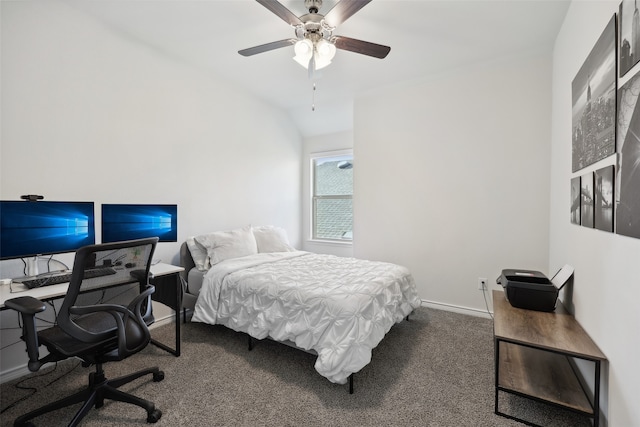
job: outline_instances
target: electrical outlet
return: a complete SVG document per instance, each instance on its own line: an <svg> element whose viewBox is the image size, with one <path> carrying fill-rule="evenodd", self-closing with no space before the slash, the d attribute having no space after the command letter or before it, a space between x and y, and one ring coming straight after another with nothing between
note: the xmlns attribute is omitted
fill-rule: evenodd
<svg viewBox="0 0 640 427"><path fill-rule="evenodd" d="M477 286L478 290L483 290L481 291L488 290L488 282L486 278L478 278Z"/></svg>

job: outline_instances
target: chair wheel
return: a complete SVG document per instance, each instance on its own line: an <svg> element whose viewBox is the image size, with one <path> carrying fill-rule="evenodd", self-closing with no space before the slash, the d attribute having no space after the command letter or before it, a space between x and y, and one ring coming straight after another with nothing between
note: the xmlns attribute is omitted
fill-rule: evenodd
<svg viewBox="0 0 640 427"><path fill-rule="evenodd" d="M154 410L148 413L147 422L148 423L155 423L161 418L162 414L161 410L155 409Z"/></svg>
<svg viewBox="0 0 640 427"><path fill-rule="evenodd" d="M163 371L159 371L158 373L154 373L153 376L153 381L156 382L162 381L164 379L165 375Z"/></svg>

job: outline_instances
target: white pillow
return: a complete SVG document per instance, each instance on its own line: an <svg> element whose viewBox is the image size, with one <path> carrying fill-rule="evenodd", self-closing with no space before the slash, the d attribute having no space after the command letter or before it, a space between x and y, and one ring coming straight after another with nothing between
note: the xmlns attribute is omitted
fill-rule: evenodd
<svg viewBox="0 0 640 427"><path fill-rule="evenodd" d="M196 242L200 243L206 249L211 266L227 259L241 257L251 255L257 253L257 243L250 226L245 228L221 232L216 232L195 237Z"/></svg>
<svg viewBox="0 0 640 427"><path fill-rule="evenodd" d="M189 236L186 240L187 245L191 254L193 260L197 269L201 271L205 271L209 269L211 265L208 257L206 248L199 243L195 240L195 236Z"/></svg>
<svg viewBox="0 0 640 427"><path fill-rule="evenodd" d="M289 243L286 231L282 228L271 226L262 226L260 227L253 228L253 233L257 243L257 249L259 253L282 252L290 252L295 250Z"/></svg>

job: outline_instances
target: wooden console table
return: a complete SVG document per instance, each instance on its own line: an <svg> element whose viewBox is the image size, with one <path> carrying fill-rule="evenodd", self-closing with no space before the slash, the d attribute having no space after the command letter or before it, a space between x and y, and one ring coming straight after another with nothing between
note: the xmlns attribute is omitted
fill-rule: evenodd
<svg viewBox="0 0 640 427"><path fill-rule="evenodd" d="M559 301L555 312L543 312L513 308L505 297L504 292L493 290L494 321L495 385L495 413L499 415L531 425L536 424L499 411L499 392L506 392L568 409L585 415L593 419L594 427L598 427L600 415L600 383L601 363L606 360L605 356L574 318ZM594 363L594 391L592 401L584 388L576 371L573 358L583 359Z"/></svg>

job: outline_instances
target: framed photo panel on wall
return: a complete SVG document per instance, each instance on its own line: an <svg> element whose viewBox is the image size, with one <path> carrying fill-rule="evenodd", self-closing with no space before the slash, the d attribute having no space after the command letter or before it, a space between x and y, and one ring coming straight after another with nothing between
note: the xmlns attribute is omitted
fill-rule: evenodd
<svg viewBox="0 0 640 427"><path fill-rule="evenodd" d="M615 14L609 22L587 58L572 82L572 172L575 172L615 153L616 85L616 19Z"/></svg>
<svg viewBox="0 0 640 427"><path fill-rule="evenodd" d="M571 179L571 195L570 218L572 224L580 225L581 223L580 212L581 214L581 199L580 176Z"/></svg>
<svg viewBox="0 0 640 427"><path fill-rule="evenodd" d="M619 55L620 59L619 63L620 73L620 77L624 76L632 67L640 61L640 12L637 0L623 0L619 9L620 35Z"/></svg>
<svg viewBox="0 0 640 427"><path fill-rule="evenodd" d="M614 202L614 166L612 165L595 171L595 181L594 186L595 204L594 227L604 231L613 232L613 226L614 222L613 218Z"/></svg>
<svg viewBox="0 0 640 427"><path fill-rule="evenodd" d="M639 100L640 90L640 71L633 78L625 83L619 90L618 122L618 176L616 183L617 188L616 195L616 233L640 239L640 104Z"/></svg>
<svg viewBox="0 0 640 427"><path fill-rule="evenodd" d="M581 184L581 225L586 227L593 228L594 224L594 198L593 173L583 174L580 178Z"/></svg>

